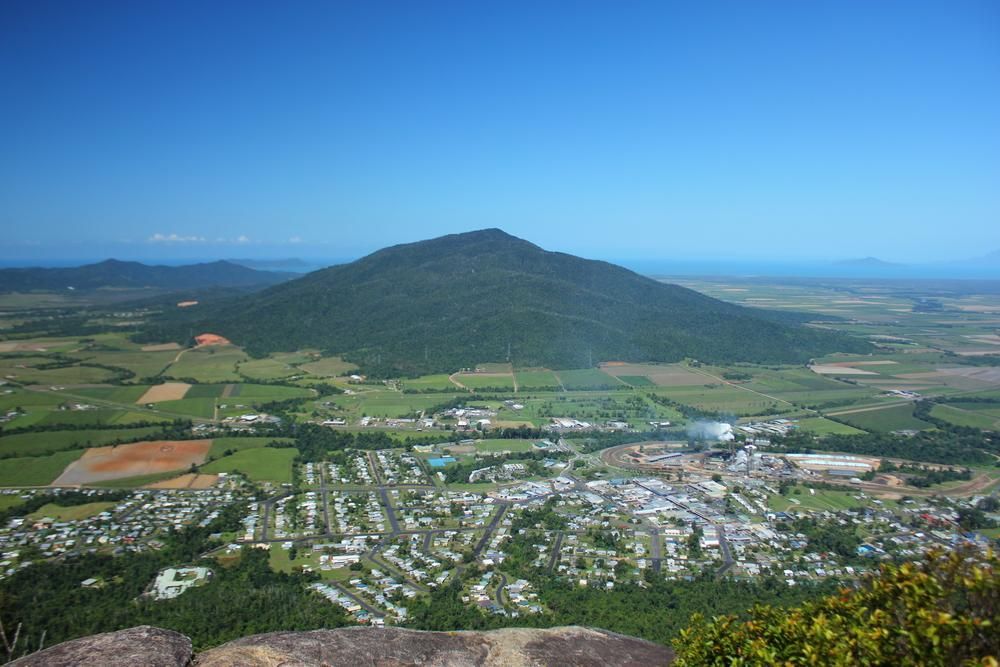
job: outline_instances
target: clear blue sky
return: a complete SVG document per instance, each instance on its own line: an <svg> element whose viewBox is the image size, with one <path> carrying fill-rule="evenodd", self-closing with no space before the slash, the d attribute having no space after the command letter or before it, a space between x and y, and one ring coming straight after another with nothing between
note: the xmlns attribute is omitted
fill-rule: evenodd
<svg viewBox="0 0 1000 667"><path fill-rule="evenodd" d="M899 261L972 256L1000 248L1000 4L992 0L785 2L316 2L38 2L0 2L0 126L4 135L0 152L0 257L103 257L355 256L388 244L495 225L551 249L608 259L735 256L840 258L872 255Z"/></svg>

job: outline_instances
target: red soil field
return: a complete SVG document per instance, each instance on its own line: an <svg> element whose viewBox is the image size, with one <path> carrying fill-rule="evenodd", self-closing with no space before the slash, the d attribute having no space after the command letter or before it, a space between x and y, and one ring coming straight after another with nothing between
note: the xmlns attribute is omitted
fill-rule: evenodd
<svg viewBox="0 0 1000 667"><path fill-rule="evenodd" d="M123 478L148 475L189 468L192 463L203 464L212 443L210 439L185 441L153 441L88 449L81 458L71 463L53 483L54 486L71 486Z"/></svg>
<svg viewBox="0 0 1000 667"><path fill-rule="evenodd" d="M221 336L210 333L204 333L195 337L196 344L199 346L220 345L226 345L231 344L229 340Z"/></svg>

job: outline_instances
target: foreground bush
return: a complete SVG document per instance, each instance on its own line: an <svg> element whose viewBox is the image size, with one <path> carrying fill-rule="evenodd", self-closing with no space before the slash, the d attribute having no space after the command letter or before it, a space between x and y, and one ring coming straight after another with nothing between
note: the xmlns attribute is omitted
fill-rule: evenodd
<svg viewBox="0 0 1000 667"><path fill-rule="evenodd" d="M919 563L883 567L880 573L867 579L861 586L789 610L760 605L752 609L746 621L730 615L707 620L696 616L674 643L677 654L676 667L719 665L738 667L746 665L896 666L909 665L996 665L1000 649L1000 560L992 553L987 556L968 550L946 553L934 552Z"/></svg>

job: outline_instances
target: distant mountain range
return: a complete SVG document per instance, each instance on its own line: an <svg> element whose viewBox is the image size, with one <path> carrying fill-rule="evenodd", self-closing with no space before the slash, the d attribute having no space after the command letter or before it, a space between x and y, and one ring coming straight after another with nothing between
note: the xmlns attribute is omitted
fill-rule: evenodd
<svg viewBox="0 0 1000 667"><path fill-rule="evenodd" d="M178 266L153 266L135 262L110 259L98 263L69 268L16 268L0 269L0 292L91 290L105 288L152 288L164 290L173 290L212 287L247 287L272 285L286 280L293 274L287 274L256 270L225 261Z"/></svg>
<svg viewBox="0 0 1000 667"><path fill-rule="evenodd" d="M900 268L906 265L886 261L873 257L864 257L866 258L848 259L839 261L835 263L839 266L861 268L886 269Z"/></svg>
<svg viewBox="0 0 1000 667"><path fill-rule="evenodd" d="M863 352L871 347L864 341L801 325L807 316L739 307L675 285L661 283L615 265L547 251L495 228L387 248L348 264L331 267L207 309L197 307L169 311L146 336L182 340L194 329L221 334L256 355L312 347L343 355L372 372L438 372L508 359L518 366L587 367L603 360L675 361L688 357L707 361L800 362L834 351Z"/></svg>

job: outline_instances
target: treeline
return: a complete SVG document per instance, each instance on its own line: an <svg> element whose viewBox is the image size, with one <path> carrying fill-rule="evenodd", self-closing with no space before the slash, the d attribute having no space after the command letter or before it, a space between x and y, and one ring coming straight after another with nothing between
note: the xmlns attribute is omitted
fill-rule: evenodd
<svg viewBox="0 0 1000 667"><path fill-rule="evenodd" d="M871 433L847 435L833 434L817 437L801 432L793 432L783 437L772 439L772 449L787 452L835 451L874 457L898 458L944 464L985 465L993 464L996 460L989 452L1000 453L1000 445L995 435L978 429L953 426L944 430L921 431L911 436L904 436L880 433Z"/></svg>
<svg viewBox="0 0 1000 667"><path fill-rule="evenodd" d="M619 583L611 590L589 586L580 586L577 581L547 576L537 576L530 579L547 611L540 614L523 614L516 618L485 614L462 601L463 581L457 578L431 593L430 597L410 607L410 619L406 626L418 629L442 631L465 630L485 630L506 627L548 627L574 625L600 628L665 644L674 639L696 613L711 617L722 614L743 615L757 603L786 607L836 591L836 584L829 582L791 587L776 578L766 577L754 582L717 580L711 575L698 577L692 580L664 580L649 569L645 581ZM477 579L478 573L470 569L467 577Z"/></svg>
<svg viewBox="0 0 1000 667"><path fill-rule="evenodd" d="M331 454L349 449L368 450L395 448L421 444L432 444L440 442L440 436L428 436L417 438L408 437L400 442L383 431L372 430L355 433L333 429L316 424L306 423L274 432L274 437L282 436L294 438L293 442L275 442L268 446L280 448L293 447L298 449L300 462L316 462L327 460Z"/></svg>
<svg viewBox="0 0 1000 667"><path fill-rule="evenodd" d="M527 452L513 452L509 454L496 454L479 458L465 463L459 462L448 464L444 471L446 483L464 483L468 481L469 476L474 470L499 466L505 463L511 463L515 462L524 464L527 470L528 475L543 475L546 471L542 462L548 458L565 459L568 455L564 453L553 453L538 451L531 451Z"/></svg>

